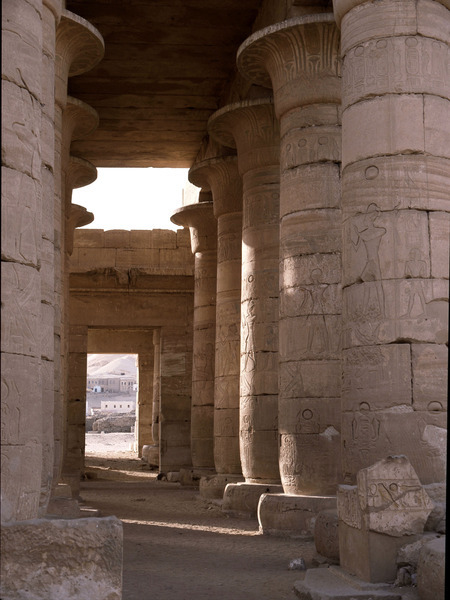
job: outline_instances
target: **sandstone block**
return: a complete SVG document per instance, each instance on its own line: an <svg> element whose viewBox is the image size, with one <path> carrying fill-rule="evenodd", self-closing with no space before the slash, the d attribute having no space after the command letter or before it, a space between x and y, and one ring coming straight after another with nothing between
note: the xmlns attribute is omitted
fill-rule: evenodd
<svg viewBox="0 0 450 600"><path fill-rule="evenodd" d="M313 254L317 252L326 253L339 252L341 247L341 226L340 211L336 209L324 209L322 210L302 211L297 213L288 215L284 217L281 223L280 240L280 245L283 256L291 256L305 254Z"/></svg>
<svg viewBox="0 0 450 600"><path fill-rule="evenodd" d="M402 155L374 157L347 166L343 171L342 186L342 194L344 199L343 210L344 221L350 216L364 213L370 205L376 204L381 211L402 210L406 208L438 210L447 210L450 197L450 188L448 184L448 159L438 157L418 155Z"/></svg>
<svg viewBox="0 0 450 600"><path fill-rule="evenodd" d="M385 410L371 410L367 403L361 402L358 410L354 412L342 412L342 441L346 448L343 458L344 473L351 477L361 468L372 464L387 452L394 454L404 453L409 459L423 485L444 481L446 468L445 450L446 444L446 413L442 411L415 411L410 407L400 406Z"/></svg>
<svg viewBox="0 0 450 600"><path fill-rule="evenodd" d="M4 259L37 267L40 259L41 231L41 200L42 192L39 184L28 175L6 167L2 167L2 192L1 196L2 212L1 234L2 238L2 255Z"/></svg>
<svg viewBox="0 0 450 600"><path fill-rule="evenodd" d="M243 482L243 477L239 475L220 474L218 475L214 475L201 477L199 487L200 495L205 498L222 500L225 488L229 484L234 483Z"/></svg>
<svg viewBox="0 0 450 600"><path fill-rule="evenodd" d="M105 247L104 234L104 230L100 229L76 229L74 233L74 247Z"/></svg>
<svg viewBox="0 0 450 600"><path fill-rule="evenodd" d="M449 263L450 217L449 212L431 212L429 216L430 237L431 255L431 276L437 278L443 278L447 279L449 276Z"/></svg>
<svg viewBox="0 0 450 600"><path fill-rule="evenodd" d="M364 101L350 107L344 111L342 119L342 145L343 149L342 162L343 168L354 162L378 155L395 154L423 153L425 149L424 141L426 135L423 119L424 102L422 96L408 95L390 95L382 97ZM411 128L411 122L417 123L417 127Z"/></svg>
<svg viewBox="0 0 450 600"><path fill-rule="evenodd" d="M337 164L322 164L318 163L296 168L284 172L281 180L280 187L281 191L280 198L280 214L283 216L297 211L301 208L303 210L309 210L323 208L339 208L340 202L340 186L339 169Z"/></svg>
<svg viewBox="0 0 450 600"><path fill-rule="evenodd" d="M332 509L321 510L317 515L314 527L314 540L316 549L318 553L334 561L339 561L338 513L336 508L330 508Z"/></svg>
<svg viewBox="0 0 450 600"><path fill-rule="evenodd" d="M31 2L17 2L11 5L4 5L3 19L7 25L3 31L2 45L3 53L2 72L5 79L27 90L29 94L41 100L41 87L42 35L41 19L36 18L36 11L39 11L38 5ZM16 60L20 55L20 63Z"/></svg>
<svg viewBox="0 0 450 600"><path fill-rule="evenodd" d="M417 569L417 584L419 595L421 600L431 600L444 599L445 585L445 536L431 541L425 544L420 551Z"/></svg>
<svg viewBox="0 0 450 600"><path fill-rule="evenodd" d="M38 332L38 327L40 318L41 302L40 275L35 268L11 262L3 262L1 271L2 289L2 308L1 337L2 351L33 356L40 356L40 336Z"/></svg>
<svg viewBox="0 0 450 600"><path fill-rule="evenodd" d="M336 496L331 496L327 497L323 496L310 496L263 493L260 498L258 505L258 518L260 530L264 535L283 536L295 538L312 539L314 534L314 527L318 513L323 509L328 508L332 508L336 506Z"/></svg>
<svg viewBox="0 0 450 600"><path fill-rule="evenodd" d="M41 108L38 101L30 95L28 91L6 80L2 80L2 147L4 154L4 165L25 174L38 182L40 181L41 171L41 159L38 136L40 130L41 114ZM7 97L9 102L4 102Z"/></svg>
<svg viewBox="0 0 450 600"><path fill-rule="evenodd" d="M50 600L89 598L91 600L117 600L121 599L122 579L122 523L115 517L101 518L73 519L41 519L2 527L2 598L27 598L27 600L39 600L43 598Z"/></svg>
<svg viewBox="0 0 450 600"><path fill-rule="evenodd" d="M413 388L413 405L416 410L441 410L447 408L447 376L448 350L446 346L434 344L414 344L412 347L412 366Z"/></svg>
<svg viewBox="0 0 450 600"><path fill-rule="evenodd" d="M338 486L339 537L340 563L344 569L366 581L394 581L396 574L395 558L398 550L408 540L414 542L414 536L423 533L424 526L433 505L423 488L413 468L405 456L391 456L357 472L357 486Z"/></svg>
<svg viewBox="0 0 450 600"><path fill-rule="evenodd" d="M223 499L222 510L226 513L236 517L249 518L255 518L257 515L258 504L262 494L282 494L283 490L281 485L272 484L242 483L227 484L225 488Z"/></svg>

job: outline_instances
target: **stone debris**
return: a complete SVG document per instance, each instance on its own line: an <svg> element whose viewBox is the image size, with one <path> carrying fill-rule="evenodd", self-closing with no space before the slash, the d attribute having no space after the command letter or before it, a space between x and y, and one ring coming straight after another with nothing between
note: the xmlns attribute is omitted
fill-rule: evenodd
<svg viewBox="0 0 450 600"><path fill-rule="evenodd" d="M291 560L288 567L289 570L302 570L300 571L306 570L306 566L305 562L303 558L298 558Z"/></svg>

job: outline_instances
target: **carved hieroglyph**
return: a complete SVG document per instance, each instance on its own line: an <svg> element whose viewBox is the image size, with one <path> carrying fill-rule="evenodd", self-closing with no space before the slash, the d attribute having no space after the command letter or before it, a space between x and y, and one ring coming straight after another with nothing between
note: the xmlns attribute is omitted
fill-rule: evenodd
<svg viewBox="0 0 450 600"><path fill-rule="evenodd" d="M284 492L294 494L334 494L340 471L340 423L339 406L340 384L341 310L340 262L341 226L339 188L340 134L337 105L340 101L339 60L338 50L339 34L332 13L293 18L255 33L242 44L238 52L238 65L242 73L256 83L273 86L275 109L280 120L281 138L280 161L280 231L279 382L280 468ZM250 334L249 325L244 333L244 343ZM248 369L252 356L242 366ZM334 411L328 405L332 398Z"/></svg>
<svg viewBox="0 0 450 600"><path fill-rule="evenodd" d="M390 456L357 473L357 486L340 486L338 496L338 508L339 518L350 527L372 531L396 537L418 533L422 533L427 519L433 507L433 503L422 486L413 468L405 456Z"/></svg>
<svg viewBox="0 0 450 600"><path fill-rule="evenodd" d="M278 355L278 266L279 244L279 130L271 99L260 99L228 105L213 114L208 123L208 129L211 136L225 145L237 148L239 171L243 179L242 256L240 350L240 453L243 473L248 483L279 482L277 429Z"/></svg>
<svg viewBox="0 0 450 600"><path fill-rule="evenodd" d="M448 273L449 239L448 230L450 198L449 154L450 142L450 82L448 71L450 12L442 3L424 0L417 3L409 0L370 2L335 0L334 9L341 25L341 48L343 64L342 161L343 267L343 354L342 425L344 474L347 481L354 482L358 470L391 453L407 455L423 484L445 479L446 403L443 399L443 387L446 382L442 349L448 338Z"/></svg>

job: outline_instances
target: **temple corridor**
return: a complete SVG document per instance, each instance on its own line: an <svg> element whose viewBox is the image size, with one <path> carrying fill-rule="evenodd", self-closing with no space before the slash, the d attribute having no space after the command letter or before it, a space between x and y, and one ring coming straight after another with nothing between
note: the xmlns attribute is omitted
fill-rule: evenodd
<svg viewBox="0 0 450 600"><path fill-rule="evenodd" d="M304 571L289 570L289 563L296 558L303 558L308 568L312 566L315 557L319 558L314 549L314 542L266 536L259 533L257 520L231 518L221 511L220 507L200 498L198 490L155 479L158 474L147 471L139 459L122 460L115 458L105 461L97 457L89 457L87 468L88 479L81 484L81 497L87 505L100 510L101 516L115 515L123 521L124 544L123 549L123 600L189 600L193 598L200 600L264 600L268 599L289 600L296 598L292 585L304 576Z"/></svg>

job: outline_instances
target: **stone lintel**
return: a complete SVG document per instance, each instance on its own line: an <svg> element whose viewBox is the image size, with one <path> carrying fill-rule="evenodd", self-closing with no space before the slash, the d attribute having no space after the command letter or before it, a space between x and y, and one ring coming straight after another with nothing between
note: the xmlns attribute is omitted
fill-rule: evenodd
<svg viewBox="0 0 450 600"><path fill-rule="evenodd" d="M269 494L265 493L261 495L258 507L258 516L260 531L265 535L309 539L313 538L316 518L319 512L326 509L336 508L336 496L309 496L303 495Z"/></svg>
<svg viewBox="0 0 450 600"><path fill-rule="evenodd" d="M305 105L319 103L340 103L340 89L339 32L332 13L322 13L292 18L268 27L253 34L240 46L237 56L238 69L254 83L268 87L273 86L276 112L279 118L290 110Z"/></svg>
<svg viewBox="0 0 450 600"><path fill-rule="evenodd" d="M224 214L242 211L242 181L238 171L237 156L224 156L204 160L193 165L189 172L189 181L195 185L204 189L212 189L214 214L217 219Z"/></svg>
<svg viewBox="0 0 450 600"><path fill-rule="evenodd" d="M283 490L282 486L278 484L264 483L237 483L233 484L228 484L225 488L223 499L222 510L229 515L240 518L257 518L259 500L262 494L282 494Z"/></svg>
<svg viewBox="0 0 450 600"><path fill-rule="evenodd" d="M213 201L204 201L180 207L171 217L171 220L174 224L189 228L191 233L191 247L194 254L198 252L203 252L216 249L217 241L217 222L213 213Z"/></svg>

